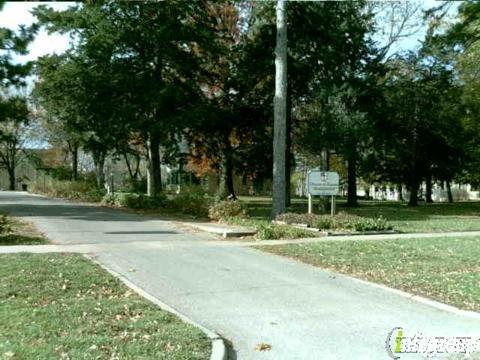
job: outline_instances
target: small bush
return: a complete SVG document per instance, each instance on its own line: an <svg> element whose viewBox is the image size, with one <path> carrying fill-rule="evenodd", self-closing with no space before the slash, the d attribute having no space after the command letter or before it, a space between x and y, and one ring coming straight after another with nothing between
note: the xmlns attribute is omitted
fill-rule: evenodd
<svg viewBox="0 0 480 360"><path fill-rule="evenodd" d="M111 194L105 194L103 198L102 197L101 205L106 206L116 206L116 196L114 196Z"/></svg>
<svg viewBox="0 0 480 360"><path fill-rule="evenodd" d="M337 214L333 217L328 215L304 214L300 214L288 213L278 216L276 220L285 222L289 224L297 223L306 224L310 227L325 230L344 230L364 232L365 231L380 231L392 229L391 225L383 217L373 218L367 218L341 212Z"/></svg>
<svg viewBox="0 0 480 360"><path fill-rule="evenodd" d="M368 219L367 218L363 218L359 216L340 212L333 217L333 224L332 229L345 230L354 230L356 231L357 224L362 223L363 223L364 219Z"/></svg>
<svg viewBox="0 0 480 360"><path fill-rule="evenodd" d="M238 200L225 200L223 201L218 201L214 203L210 206L208 215L210 219L217 220L223 220L232 217L236 217L245 218L247 215L247 208L244 203Z"/></svg>
<svg viewBox="0 0 480 360"><path fill-rule="evenodd" d="M361 218L361 221L358 221L355 225L355 230L358 231L362 232L367 231L378 231L391 230L392 226L388 223L386 219L382 217L377 217L379 218Z"/></svg>
<svg viewBox="0 0 480 360"><path fill-rule="evenodd" d="M60 166L55 168L51 169L49 174L56 180L65 181L69 181L72 179L73 173L72 169L70 167Z"/></svg>
<svg viewBox="0 0 480 360"><path fill-rule="evenodd" d="M151 197L143 194L127 193L115 193L115 195L111 194L107 194L103 197L102 201L102 205L123 207L140 210L140 209L149 210L161 208L165 206L166 200L165 196Z"/></svg>
<svg viewBox="0 0 480 360"><path fill-rule="evenodd" d="M352 230L361 232L370 231L380 231L389 230L393 227L387 222L385 218L381 217L372 218L362 217L354 215L343 213L338 213L334 218L334 229L347 230Z"/></svg>
<svg viewBox="0 0 480 360"><path fill-rule="evenodd" d="M326 230L332 229L336 228L337 223L335 222L335 218L329 215L320 215L313 217L308 224L310 228L311 227Z"/></svg>
<svg viewBox="0 0 480 360"><path fill-rule="evenodd" d="M123 185L123 186L119 188L119 192L126 193L146 193L147 191L147 180L146 178L132 179L129 177L124 180Z"/></svg>
<svg viewBox="0 0 480 360"><path fill-rule="evenodd" d="M174 196L172 199L168 200L166 205L167 209L174 212L192 215L202 217L207 217L209 213L209 208L213 202L213 198L209 195L203 191L186 191Z"/></svg>
<svg viewBox="0 0 480 360"><path fill-rule="evenodd" d="M50 196L88 202L101 202L105 194L105 190L96 188L94 183L86 181L63 181L51 179L43 183L42 181L30 183L31 192L40 193Z"/></svg>
<svg viewBox="0 0 480 360"><path fill-rule="evenodd" d="M99 189L92 189L84 193L78 193L77 195L77 199L81 201L90 202L94 202L96 203L101 202L105 194L105 190Z"/></svg>
<svg viewBox="0 0 480 360"><path fill-rule="evenodd" d="M0 233L2 234L10 232L11 230L10 222L5 214L1 214L0 217Z"/></svg>
<svg viewBox="0 0 480 360"><path fill-rule="evenodd" d="M120 203L125 205L122 205L133 209L156 209L161 208L166 204L166 199L164 195L159 195L155 197L151 197L143 194L138 195L138 194L131 194L125 197ZM137 195L133 197L132 195Z"/></svg>
<svg viewBox="0 0 480 360"><path fill-rule="evenodd" d="M311 231L299 229L288 225L282 225L270 223L261 224L257 225L257 238L264 240L287 239L292 239L309 237L313 237L314 235Z"/></svg>
<svg viewBox="0 0 480 360"><path fill-rule="evenodd" d="M277 216L276 220L278 221L282 221L291 224L308 224L311 222L312 218L316 216L317 215L309 214L289 213L285 213Z"/></svg>

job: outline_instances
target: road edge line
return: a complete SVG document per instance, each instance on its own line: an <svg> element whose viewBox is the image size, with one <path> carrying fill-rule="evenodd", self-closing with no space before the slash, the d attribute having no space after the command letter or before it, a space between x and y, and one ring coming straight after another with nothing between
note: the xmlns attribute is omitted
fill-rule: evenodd
<svg viewBox="0 0 480 360"><path fill-rule="evenodd" d="M207 335L211 342L211 351L210 360L227 360L227 349L224 341L222 337L216 333L191 319L185 315L176 310L153 295L147 292L119 273L109 268L97 260L94 255L88 254L81 254L86 258L96 264L109 273L120 280L128 287L144 298L161 308L163 310L175 315L185 322L195 326Z"/></svg>
<svg viewBox="0 0 480 360"><path fill-rule="evenodd" d="M398 289L386 286L386 285L376 283L365 280L352 277L344 274L334 273L337 276L341 276L355 281L363 284L372 286L395 294L412 300L434 308L443 311L452 313L460 316L467 317L480 320L480 313L474 311L464 310L457 307L418 295L414 294Z"/></svg>
<svg viewBox="0 0 480 360"><path fill-rule="evenodd" d="M480 313L473 311L461 309L452 305L449 305L436 300L427 298L420 295L413 294L408 292L385 285L362 279L356 278L350 275L334 271L334 270L311 264L295 258L284 255L261 250L251 246L249 248L253 250L269 256L278 257L285 261L285 260L306 266L318 271L324 272L332 276L346 279L369 286L377 288L414 301L429 306L438 310L448 312L456 315L480 320Z"/></svg>

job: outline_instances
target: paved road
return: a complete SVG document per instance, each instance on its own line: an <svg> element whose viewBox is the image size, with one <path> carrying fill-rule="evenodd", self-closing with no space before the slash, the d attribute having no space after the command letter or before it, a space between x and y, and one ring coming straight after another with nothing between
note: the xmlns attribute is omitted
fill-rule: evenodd
<svg viewBox="0 0 480 360"><path fill-rule="evenodd" d="M238 359L388 359L385 347L385 339L392 328L399 326L404 328L404 336L420 332L426 335L461 335L480 336L480 320L450 313L383 290L294 261L241 246L223 246L206 235L189 233L169 222L113 210L32 196L21 193L0 193L0 209L30 220L57 244L87 244L100 262L128 278L142 288L196 321L222 335L233 342ZM259 352L254 350L259 343L272 345L269 351Z"/></svg>

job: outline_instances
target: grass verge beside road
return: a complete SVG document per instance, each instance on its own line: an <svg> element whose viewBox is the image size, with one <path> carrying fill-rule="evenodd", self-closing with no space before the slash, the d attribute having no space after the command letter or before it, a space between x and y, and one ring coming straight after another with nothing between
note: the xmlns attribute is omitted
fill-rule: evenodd
<svg viewBox="0 0 480 360"><path fill-rule="evenodd" d="M0 223L0 246L19 245L38 245L47 244L49 241L30 224L13 217L1 215Z"/></svg>
<svg viewBox="0 0 480 360"><path fill-rule="evenodd" d="M158 308L140 297L98 266L79 255L55 254L38 255L28 254L0 255L0 358L35 359L59 358L64 359L88 358L93 359L209 359L211 346L210 340L198 329L182 321L173 315Z"/></svg>
<svg viewBox="0 0 480 360"><path fill-rule="evenodd" d="M337 272L374 282L379 283L411 293L434 299L466 310L480 311L480 237L467 237L463 238L447 238L391 240L347 241L332 241L307 244L279 245L258 247L258 249L285 256Z"/></svg>

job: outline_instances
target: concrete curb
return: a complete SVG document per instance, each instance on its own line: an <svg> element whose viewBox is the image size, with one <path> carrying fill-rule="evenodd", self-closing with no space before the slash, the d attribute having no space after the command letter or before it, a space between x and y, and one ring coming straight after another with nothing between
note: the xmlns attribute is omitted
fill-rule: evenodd
<svg viewBox="0 0 480 360"><path fill-rule="evenodd" d="M123 282L127 286L138 294L156 305L162 309L175 315L185 322L190 324L198 328L207 335L207 336L211 341L212 346L210 360L227 360L227 349L224 340L219 335L184 315L146 291L136 285L122 275L100 263L95 257L89 254L82 254L88 259L104 269L109 273Z"/></svg>
<svg viewBox="0 0 480 360"><path fill-rule="evenodd" d="M232 238L239 237L252 236L256 234L257 230L241 226L237 226L225 224L212 223L204 222L194 222L176 221L176 223L185 226L189 227L196 230L222 236L224 238Z"/></svg>
<svg viewBox="0 0 480 360"><path fill-rule="evenodd" d="M361 241L384 240L394 241L398 240L439 238L460 237L476 237L480 236L480 231L476 230L472 231L453 232L435 233L402 233L388 234L360 235L361 234L353 235L324 236L303 238L278 240L261 240L244 242L240 245L245 246L268 246L275 245L298 244L306 244L320 242L345 241L345 242L352 241Z"/></svg>
<svg viewBox="0 0 480 360"><path fill-rule="evenodd" d="M335 276L340 276L345 277L359 283L381 289L389 292L415 301L424 304L442 311L450 312L456 315L467 317L480 320L480 313L472 311L464 310L460 309L456 307L417 295L413 294L397 289L393 288L380 284L374 283L364 280L351 277L351 276L340 274L335 273Z"/></svg>
<svg viewBox="0 0 480 360"><path fill-rule="evenodd" d="M479 312L464 310L458 308L441 302L410 293L384 285L353 277L348 275L336 272L333 270L324 268L310 264L294 258L274 253L266 252L259 249L251 248L261 252L270 256L278 257L310 267L318 271L322 271L338 278L344 278L365 285L386 291L405 298L418 302L436 309L442 311L448 312L456 315L480 320L480 314Z"/></svg>

